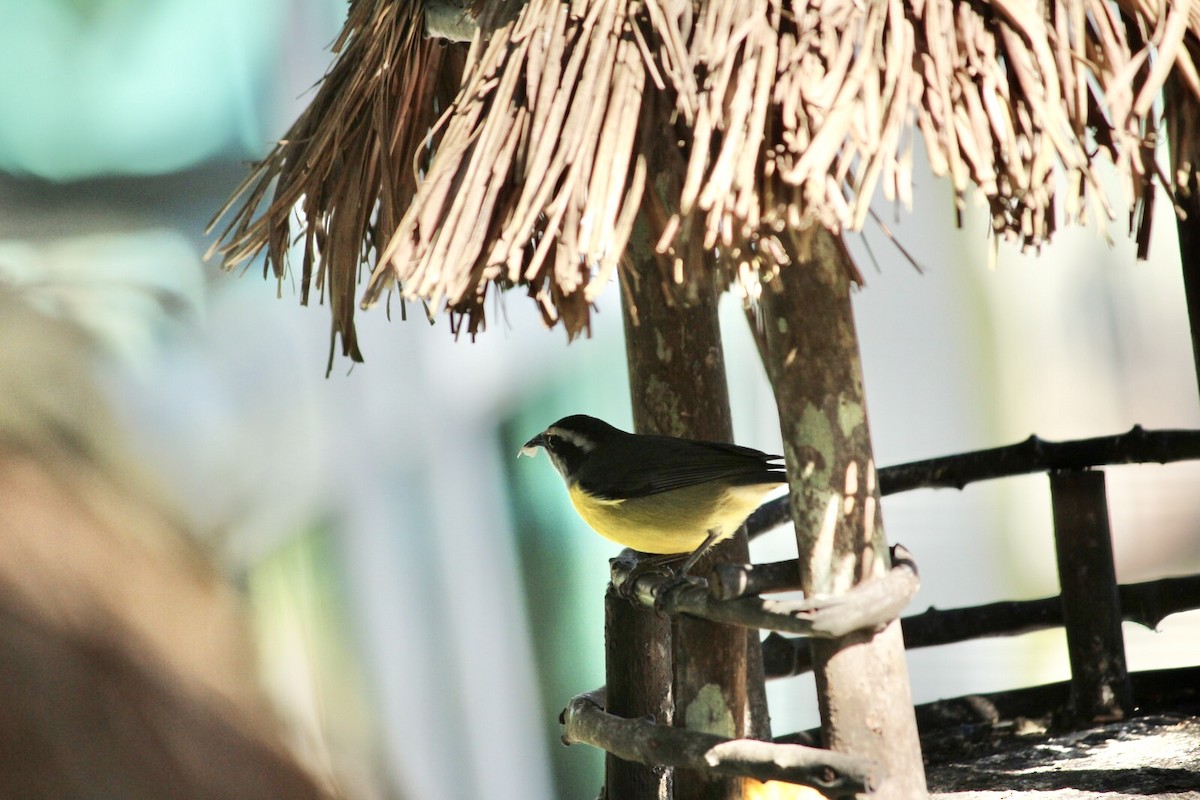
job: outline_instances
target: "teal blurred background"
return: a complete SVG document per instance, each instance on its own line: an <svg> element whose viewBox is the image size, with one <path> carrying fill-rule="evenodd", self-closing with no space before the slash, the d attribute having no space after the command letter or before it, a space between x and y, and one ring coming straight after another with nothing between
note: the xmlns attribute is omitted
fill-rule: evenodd
<svg viewBox="0 0 1200 800"><path fill-rule="evenodd" d="M41 308L82 323L104 347L95 370L142 455L170 485L175 501L252 601L264 682L308 763L337 776L352 797L594 798L602 761L597 751L558 745L557 714L570 696L603 683L602 595L614 547L582 528L547 460L515 460L518 445L562 415L585 411L626 427L630 420L617 287L601 297L592 338L568 346L560 331L544 331L524 297L510 297L477 342L454 341L445 322L389 322L379 309L359 317L365 365L338 362L326 380L327 309L299 307L295 280L284 280L282 300L257 267L231 276L202 261L209 218L298 113L323 73L347 6L337 0L0 0L0 278ZM950 188L918 167L920 208L893 221L896 235L927 269L918 275L877 228L850 242L869 283L856 298L876 456L883 465L1017 441L1034 432L1049 439L1094 436L1145 427L1200 427L1171 214L1161 207L1149 263L1134 263L1132 245L1120 237L1111 249L1095 231L1066 230L1036 258L1001 247L990 270L984 210L968 208L964 230L955 230ZM924 587L913 610L1051 595L1057 592L1046 480L1034 476L952 492L922 491L886 500L888 535L915 551ZM1200 569L1200 470L1179 466L1110 469L1109 491L1120 579L1134 581ZM1062 679L1067 669L1061 631L910 653L916 701ZM737 439L764 450L780 447L769 391L736 298L727 297L722 310ZM1157 634L1126 626L1130 665L1134 669L1200 663L1200 619L1190 614L1169 618ZM778 734L816 723L811 678L770 686L774 728ZM794 539L781 529L753 546L756 560L794 556Z"/></svg>

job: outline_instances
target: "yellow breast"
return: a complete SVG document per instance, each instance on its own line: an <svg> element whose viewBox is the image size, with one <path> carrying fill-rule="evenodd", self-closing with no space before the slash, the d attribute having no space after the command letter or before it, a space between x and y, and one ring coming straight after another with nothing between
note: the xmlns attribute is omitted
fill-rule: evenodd
<svg viewBox="0 0 1200 800"><path fill-rule="evenodd" d="M623 546L645 553L666 554L691 552L701 545L710 531L718 531L718 540L731 536L777 484L728 487L713 482L643 497L621 500L603 500L588 495L575 484L568 489L573 506L586 523L601 535Z"/></svg>

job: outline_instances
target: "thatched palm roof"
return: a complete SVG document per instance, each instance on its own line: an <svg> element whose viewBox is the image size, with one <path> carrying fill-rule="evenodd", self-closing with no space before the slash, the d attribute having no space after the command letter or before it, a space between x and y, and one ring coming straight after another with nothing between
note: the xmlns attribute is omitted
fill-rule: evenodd
<svg viewBox="0 0 1200 800"><path fill-rule="evenodd" d="M995 235L1036 248L1061 224L1115 218L1119 207L1132 209L1132 233L1146 242L1153 185L1174 186L1154 160L1156 97L1171 72L1199 96L1200 3L1168 0L578 0L478 1L480 31L470 46L440 47L424 37L419 0L354 0L335 61L308 110L239 191L243 201L217 244L228 268L266 251L267 267L282 277L291 239L303 237L302 303L313 282L328 295L344 352L356 358L353 308L373 304L394 287L473 333L483 324L488 289L526 286L548 324L563 323L570 337L588 329L591 303L616 271L635 224L673 261L677 281L701 267L704 252L715 248L729 277L750 281L787 263L779 232L818 223L834 231L861 229L876 193L911 205L914 141L919 138L936 174L949 176L961 207L975 195L988 203ZM1096 173L1096 161L1113 162L1126 197L1106 197ZM1180 137L1179 163L1196 164L1197 138Z"/></svg>

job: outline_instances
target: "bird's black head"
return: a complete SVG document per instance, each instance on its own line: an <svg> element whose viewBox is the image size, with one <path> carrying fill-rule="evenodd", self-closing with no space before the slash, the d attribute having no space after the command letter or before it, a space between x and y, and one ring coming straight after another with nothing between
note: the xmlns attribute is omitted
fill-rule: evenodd
<svg viewBox="0 0 1200 800"><path fill-rule="evenodd" d="M578 472L581 464L596 447L614 439L628 434L598 419L585 415L572 415L559 420L544 431L531 439L521 448L521 454L533 456L539 446L545 449L555 467L567 482L571 483Z"/></svg>

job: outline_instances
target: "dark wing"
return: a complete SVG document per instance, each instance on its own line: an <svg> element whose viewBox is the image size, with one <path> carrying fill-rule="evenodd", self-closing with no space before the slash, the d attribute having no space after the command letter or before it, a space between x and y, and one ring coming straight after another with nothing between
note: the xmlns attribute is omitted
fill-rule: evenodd
<svg viewBox="0 0 1200 800"><path fill-rule="evenodd" d="M771 463L781 460L782 456L769 455L754 449L731 444L707 442L655 436L635 436L627 434L614 441L607 442L592 452L577 477L579 486L590 494L606 499L640 497L718 480L726 481L735 485L745 485L786 482L786 473L782 464Z"/></svg>

